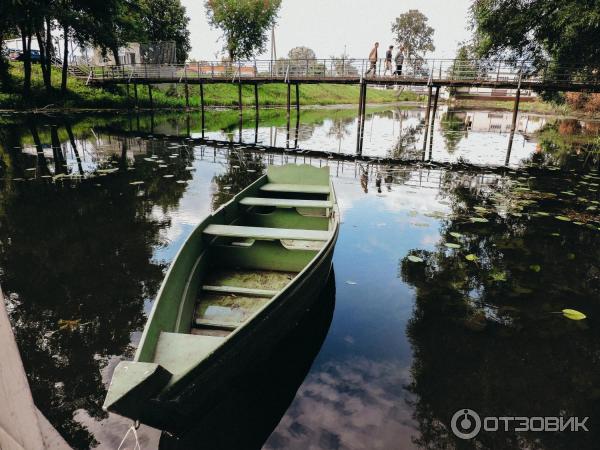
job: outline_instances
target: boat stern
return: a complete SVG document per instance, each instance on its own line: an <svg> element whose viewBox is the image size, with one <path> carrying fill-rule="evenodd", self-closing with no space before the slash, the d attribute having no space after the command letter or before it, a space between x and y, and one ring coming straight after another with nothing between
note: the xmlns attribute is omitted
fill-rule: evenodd
<svg viewBox="0 0 600 450"><path fill-rule="evenodd" d="M171 373L159 364L133 361L122 361L116 367L104 402L103 409L135 420L139 419L143 414L149 400L154 397L165 387L172 377Z"/></svg>

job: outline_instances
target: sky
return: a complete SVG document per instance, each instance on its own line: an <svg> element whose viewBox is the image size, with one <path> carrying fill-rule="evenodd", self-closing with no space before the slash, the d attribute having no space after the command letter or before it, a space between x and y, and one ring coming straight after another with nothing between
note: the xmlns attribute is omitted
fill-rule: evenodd
<svg viewBox="0 0 600 450"><path fill-rule="evenodd" d="M454 58L458 43L468 39L471 34L468 28L468 10L471 0L283 0L275 32L275 37L278 57L285 56L291 48L298 46L307 46L314 50L318 58L326 58L343 53L345 48L350 57L366 59L374 41L379 41L383 47L394 44L391 31L391 23L396 17L410 9L418 9L429 18L429 25L435 29L434 42L436 50L427 57L438 58ZM219 40L220 32L211 28L208 24L203 0L181 0L191 20L189 25L192 47L190 58L201 60L221 59L223 42ZM266 60L270 54L270 42L267 46Z"/></svg>

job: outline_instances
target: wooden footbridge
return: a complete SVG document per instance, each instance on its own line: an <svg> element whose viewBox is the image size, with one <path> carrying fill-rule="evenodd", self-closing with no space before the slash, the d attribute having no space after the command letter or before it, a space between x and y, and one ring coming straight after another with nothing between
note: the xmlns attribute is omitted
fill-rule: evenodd
<svg viewBox="0 0 600 450"><path fill-rule="evenodd" d="M292 102L291 87L295 86L295 109L300 112L299 92L301 84L360 84L358 112L357 154L361 154L363 138L368 85L391 86L425 86L428 94L425 124L424 150L426 146L429 129L432 128L441 88L477 87L515 90L513 115L508 150L510 156L522 89L538 91L561 91L600 92L600 69L591 67L557 66L550 62L543 64L526 61L448 59L426 59L415 61L406 60L398 72L394 63L388 68L383 60L379 60L373 70L371 62L364 59L338 59L276 60L260 60L229 62L219 61L192 62L178 65L139 64L112 66L77 66L76 74L92 86L127 85L128 96L132 84L136 106L138 97L138 85L147 86L150 102L152 106L152 86L160 84L183 84L185 88L186 107L190 107L189 85L200 85L200 106L204 123L204 84L231 83L238 86L238 108L242 111L242 85L254 85L254 108L259 112L259 98L258 85L263 84L283 83L287 85L287 116L289 121Z"/></svg>

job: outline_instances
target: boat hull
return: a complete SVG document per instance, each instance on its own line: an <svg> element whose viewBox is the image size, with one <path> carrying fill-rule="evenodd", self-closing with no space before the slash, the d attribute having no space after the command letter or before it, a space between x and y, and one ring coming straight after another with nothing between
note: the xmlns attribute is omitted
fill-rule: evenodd
<svg viewBox="0 0 600 450"><path fill-rule="evenodd" d="M144 408L140 421L151 426L180 435L194 425L193 418L215 407L229 389L233 389L242 382L240 379L249 368L267 359L278 342L295 327L300 319L318 298L331 272L333 252L337 235L337 229L336 234L319 258L306 272L303 277L299 278L282 293L280 298L251 323L234 336L220 349L216 360L198 370L194 377L183 388L173 395L150 400L149 408Z"/></svg>

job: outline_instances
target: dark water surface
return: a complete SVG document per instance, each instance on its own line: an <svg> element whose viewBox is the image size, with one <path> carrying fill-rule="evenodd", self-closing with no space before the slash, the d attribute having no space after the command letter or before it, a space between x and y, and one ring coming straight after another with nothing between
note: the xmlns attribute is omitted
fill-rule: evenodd
<svg viewBox="0 0 600 450"><path fill-rule="evenodd" d="M317 305L261 367L249 368L248 379L211 418L198 418L198 430L178 441L163 436L162 448L346 449L477 448L594 449L600 438L600 148L597 124L523 114L506 168L509 114L492 111L439 111L432 140L423 144L423 114L421 110L380 109L368 114L363 154L410 160L406 165L347 161L240 148L195 144L186 138L202 135L198 114L86 116L76 117L0 117L0 279L36 405L74 448L117 448L131 422L100 409L112 371L119 360L131 358L167 267L187 236L204 216L261 175L269 164L300 163L330 166L343 220L334 258L334 275ZM303 111L298 129L287 129L285 113L265 110L257 127L253 116L243 116L241 131L236 111L208 113L204 133L208 139L347 153L356 149L354 110ZM483 432L469 442L455 438L449 426L454 412L468 407L483 416L587 416L589 432ZM158 448L161 433L143 426L138 432L143 448ZM588 319L574 322L560 312L567 307L582 312Z"/></svg>

